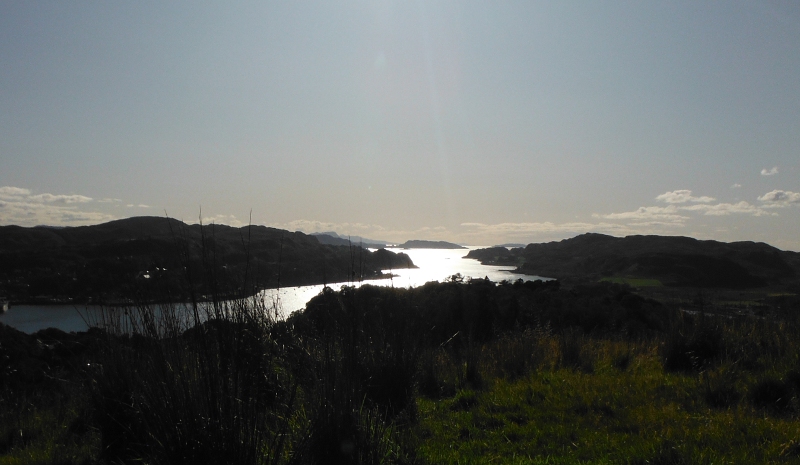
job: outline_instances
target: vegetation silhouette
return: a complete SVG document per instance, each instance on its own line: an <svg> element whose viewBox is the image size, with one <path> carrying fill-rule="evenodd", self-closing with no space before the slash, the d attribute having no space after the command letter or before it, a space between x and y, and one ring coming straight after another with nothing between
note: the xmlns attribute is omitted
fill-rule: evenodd
<svg viewBox="0 0 800 465"><path fill-rule="evenodd" d="M350 463L450 463L524 458L533 463L604 461L617 463L796 462L799 450L792 426L800 416L800 367L795 354L800 353L800 299L795 295L774 296L762 317L716 314L713 295L698 296L695 313L642 296L629 286L605 281L565 287L560 281L499 282L455 276L445 282L404 289L371 286L327 288L287 319L279 320L277 305L252 295L231 299L217 282L224 275L211 228L196 271L186 271L186 280L201 280L188 288L211 289L210 295L193 294L188 304L145 295L134 307L106 307L87 333L69 334L50 329L29 336L0 325L0 401L0 450L9 460L33 463L198 463L287 464Z"/></svg>

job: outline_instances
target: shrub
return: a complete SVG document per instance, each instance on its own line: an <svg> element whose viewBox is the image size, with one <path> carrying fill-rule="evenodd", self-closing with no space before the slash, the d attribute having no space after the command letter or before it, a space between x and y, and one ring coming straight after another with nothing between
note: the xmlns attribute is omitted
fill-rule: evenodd
<svg viewBox="0 0 800 465"><path fill-rule="evenodd" d="M788 413L792 411L794 394L790 386L782 380L771 376L767 376L758 381L751 389L750 394L750 401L757 407L763 408L775 413Z"/></svg>
<svg viewBox="0 0 800 465"><path fill-rule="evenodd" d="M669 371L681 371L685 372L699 370L720 360L724 353L723 330L722 325L710 323L702 319L698 322L681 319L675 322L667 335L661 351L662 362L665 369Z"/></svg>

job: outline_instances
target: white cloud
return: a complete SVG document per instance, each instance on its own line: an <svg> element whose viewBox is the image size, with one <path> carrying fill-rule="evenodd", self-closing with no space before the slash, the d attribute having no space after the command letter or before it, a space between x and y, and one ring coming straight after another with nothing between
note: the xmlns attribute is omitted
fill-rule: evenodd
<svg viewBox="0 0 800 465"><path fill-rule="evenodd" d="M764 176L770 176L775 175L779 173L779 170L777 166L772 167L774 168L769 169L769 170L765 168L761 170L761 175Z"/></svg>
<svg viewBox="0 0 800 465"><path fill-rule="evenodd" d="M131 208L151 208L150 206L143 204L137 204L139 205L131 204L127 204L126 207Z"/></svg>
<svg viewBox="0 0 800 465"><path fill-rule="evenodd" d="M737 183L735 183L729 187L732 189L737 189L742 187L742 185Z"/></svg>
<svg viewBox="0 0 800 465"><path fill-rule="evenodd" d="M685 224L681 222L671 222L649 221L644 222L634 222L628 223L628 226L641 227L667 227L671 228L678 227L680 228L685 227Z"/></svg>
<svg viewBox="0 0 800 465"><path fill-rule="evenodd" d="M33 195L29 189L8 186L0 187L0 198L7 200L18 201L23 201L31 203L58 203L62 204L85 203L91 202L93 199L89 197L81 195L62 195L64 194L55 195L48 193Z"/></svg>
<svg viewBox="0 0 800 465"><path fill-rule="evenodd" d="M619 220L665 220L671 222L680 222L690 219L683 215L679 214L679 208L674 205L670 205L666 207L655 206L647 207L641 207L634 211L606 214L605 215L595 214L592 216L606 219Z"/></svg>
<svg viewBox="0 0 800 465"><path fill-rule="evenodd" d="M0 198L15 198L26 197L30 195L31 191L27 189L20 188L9 186L0 187Z"/></svg>
<svg viewBox="0 0 800 465"><path fill-rule="evenodd" d="M106 213L79 210L74 206L29 202L20 202L4 201L0 208L0 224L13 224L23 226L50 225L54 226L95 224L115 219L115 217Z"/></svg>
<svg viewBox="0 0 800 465"><path fill-rule="evenodd" d="M674 190L676 191L667 192L656 197L656 200L672 204L679 203L685 203L689 202L698 203L706 203L714 201L714 198L706 196L696 197L692 196L692 190Z"/></svg>
<svg viewBox="0 0 800 465"><path fill-rule="evenodd" d="M646 222L630 223L630 225L659 224L680 225L691 219L685 212L695 212L710 216L724 216L734 214L747 214L755 216L776 215L774 213L744 201L736 203L719 203L715 204L703 203L697 203L693 205L676 205L676 203L691 202L708 202L709 197L691 197L690 191L676 191L658 196L658 198L672 204L665 207L655 206L641 207L634 211L606 214L593 214L593 217L614 220L642 220ZM700 200L679 200L691 198Z"/></svg>
<svg viewBox="0 0 800 465"><path fill-rule="evenodd" d="M318 232L333 231L342 234L348 234L357 232L372 231L380 232L386 229L375 224L355 223L339 223L303 220L296 220L284 224L274 226L294 231L300 231L308 233Z"/></svg>
<svg viewBox="0 0 800 465"><path fill-rule="evenodd" d="M34 201L48 203L60 203L64 204L79 203L83 203L92 202L92 198L80 195L55 195L46 193L27 197L29 200Z"/></svg>
<svg viewBox="0 0 800 465"><path fill-rule="evenodd" d="M77 206L93 202L92 198L86 196L73 194L52 194L48 193L34 194L28 189L9 186L1 186L0 191L0 224L13 224L23 226L50 225L59 226L95 224L115 219L114 216L101 212L80 210Z"/></svg>
<svg viewBox="0 0 800 465"><path fill-rule="evenodd" d="M774 190L757 198L759 200L768 204L768 206L777 207L784 207L793 204L800 205L800 193L790 191Z"/></svg>
<svg viewBox="0 0 800 465"><path fill-rule="evenodd" d="M733 214L749 214L754 216L775 215L775 213L769 212L757 206L752 205L744 201L742 201L735 204L727 203L721 203L713 205L700 205L684 206L680 207L680 210L689 211L694 211L703 212L704 215L717 216L723 216Z"/></svg>
<svg viewBox="0 0 800 465"><path fill-rule="evenodd" d="M487 232L502 234L517 234L522 233L527 234L545 232L579 232L591 229L595 224L578 222L557 224L550 222L527 222L525 223L503 223L495 224L473 223L462 223L461 226L475 229Z"/></svg>

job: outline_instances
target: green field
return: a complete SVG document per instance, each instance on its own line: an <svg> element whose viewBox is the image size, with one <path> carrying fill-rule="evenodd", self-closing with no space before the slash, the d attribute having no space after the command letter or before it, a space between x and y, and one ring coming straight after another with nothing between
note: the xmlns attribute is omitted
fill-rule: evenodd
<svg viewBox="0 0 800 465"><path fill-rule="evenodd" d="M623 344L607 341L587 341L584 356L591 370L553 367L531 373L519 379L493 378L480 390L465 388L451 398L438 400L419 398L420 424L416 432L422 440L419 451L426 463L583 464L633 464L800 463L798 440L799 427L795 418L785 414L765 415L764 411L740 400L745 391L756 389L742 379L733 382L735 393L726 391L725 384L734 378L729 366L711 370L704 375L664 372L655 347L634 355L627 366L619 364L619 357L627 352ZM730 403L712 401L717 396Z"/></svg>

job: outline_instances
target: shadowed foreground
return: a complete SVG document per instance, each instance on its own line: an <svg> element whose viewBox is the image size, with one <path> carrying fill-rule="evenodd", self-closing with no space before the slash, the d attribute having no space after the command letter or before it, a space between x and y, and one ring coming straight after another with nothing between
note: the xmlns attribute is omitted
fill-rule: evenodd
<svg viewBox="0 0 800 465"><path fill-rule="evenodd" d="M6 463L252 463L256 464L375 463L800 463L797 421L800 410L800 338L797 297L783 298L780 313L766 318L728 318L685 314L634 294L630 288L609 282L563 290L557 282L495 283L483 280L456 280L404 290L369 286L324 291L286 321L277 321L269 304L251 299L172 307L156 312L152 306L107 310L101 323L108 329L68 335L51 329L30 336L2 327L2 416L0 420L0 450Z"/></svg>

